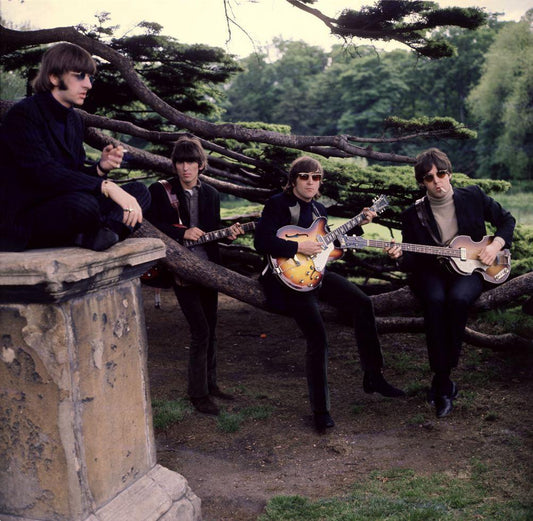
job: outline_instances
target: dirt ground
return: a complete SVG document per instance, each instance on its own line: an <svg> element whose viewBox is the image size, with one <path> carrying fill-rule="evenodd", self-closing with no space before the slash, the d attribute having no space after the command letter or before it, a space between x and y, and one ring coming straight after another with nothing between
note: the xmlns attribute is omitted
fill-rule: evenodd
<svg viewBox="0 0 533 521"><path fill-rule="evenodd" d="M312 428L303 364L304 340L292 321L257 309L221 294L219 303L218 350L219 386L237 397L233 402L217 402L227 412L237 412L249 406L267 406L272 412L267 419L247 419L235 433L222 432L217 426L217 418L192 411L183 421L155 434L159 463L185 476L193 490L202 500L203 521L255 521L271 497L278 495L301 495L314 499L346 494L353 483L364 479L371 471L408 468L420 473L445 472L460 477L468 476L475 460L485 463L500 481L501 494L513 497L518 488L524 495L531 480L532 387L531 356L523 353L497 353L466 345L460 369L453 374L460 389L460 396L451 417L438 421L424 398L430 375L427 368L424 336L417 334L381 334L384 355L391 367L385 370L387 379L408 391L407 398L391 399L363 393L362 376L350 329L334 324L329 324L330 356L329 373L332 415L337 426L320 436ZM186 375L189 337L187 325L171 290L162 290L162 309L154 309L153 289L144 287L143 291L149 349L148 360L152 399L172 400L186 397Z"/></svg>

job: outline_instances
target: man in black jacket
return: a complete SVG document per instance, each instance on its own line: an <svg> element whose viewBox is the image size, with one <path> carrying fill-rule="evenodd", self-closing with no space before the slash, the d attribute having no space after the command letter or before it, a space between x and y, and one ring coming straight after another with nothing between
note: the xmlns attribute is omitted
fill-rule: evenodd
<svg viewBox="0 0 533 521"><path fill-rule="evenodd" d="M190 137L182 137L176 142L171 159L176 175L169 180L168 193L164 183L156 182L150 186L152 201L147 217L153 225L170 237L183 244L183 240L198 241L205 233L220 229L220 200L218 191L207 183L199 181L199 174L207 167L207 157L199 139ZM216 333L218 294L216 290L193 284L184 284L175 279L173 283L173 289L190 328L191 338L188 373L188 392L191 402L198 411L208 414L219 415L219 409L210 397L230 400L234 397L219 388L217 382L217 365L216 358L217 344ZM219 263L219 254L218 245L214 240L201 245L189 247L200 258ZM238 223L231 228L230 241L243 232Z"/></svg>
<svg viewBox="0 0 533 521"><path fill-rule="evenodd" d="M39 72L33 84L36 94L19 102L7 113L0 127L0 147L2 151L0 166L1 193L0 198L0 251L17 251L30 248L76 245L102 251L127 236L142 222L143 212L149 205L149 192L141 183L135 182L120 187L106 178L109 171L120 166L123 155L122 147L106 146L98 163L87 166L83 143L84 131L82 118L73 108L82 105L92 85L96 65L90 54L79 46L68 43L60 43L48 49L44 54Z"/></svg>
<svg viewBox="0 0 533 521"><path fill-rule="evenodd" d="M310 401L315 427L321 433L335 425L330 415L330 404L327 377L328 339L319 306L321 300L350 313L361 363L364 370L363 388L366 393L376 392L389 397L403 396L404 392L388 384L382 375L383 359L377 332L372 301L361 289L338 274L325 270L321 285L309 291L301 292L291 288L278 280L268 266L261 277L267 301L272 310L292 315L307 340L306 361L306 372ZM289 171L289 182L284 192L276 195L268 200L256 227L255 246L258 252L276 258L292 259L297 253L310 257L323 251L317 240L293 240L278 237L278 230L288 224L308 229L317 217L326 216L326 208L316 200L323 175L323 168L317 160L304 156L294 161ZM376 214L367 207L364 211L366 218L361 224L369 223Z"/></svg>
<svg viewBox="0 0 533 521"><path fill-rule="evenodd" d="M479 250L479 261L487 266L491 266L500 250L511 245L515 221L512 215L475 185L464 188L455 188L451 185L452 165L447 155L438 149L431 148L418 155L415 167L415 177L420 186L426 190L425 197L406 210L402 216L402 242L442 247L447 246L457 235L466 235L476 242L482 241L487 232L485 223L489 221L495 228L494 239ZM414 293L420 298L424 312L426 336L430 368L434 374L428 400L435 405L438 419L446 416L453 410L453 401L457 395L457 386L451 379L451 372L458 364L469 308L481 294L484 284L482 276L478 273L460 274L452 270L437 257L410 252L402 252L400 244L389 249L389 256L399 261L400 267L409 273L409 281Z"/></svg>

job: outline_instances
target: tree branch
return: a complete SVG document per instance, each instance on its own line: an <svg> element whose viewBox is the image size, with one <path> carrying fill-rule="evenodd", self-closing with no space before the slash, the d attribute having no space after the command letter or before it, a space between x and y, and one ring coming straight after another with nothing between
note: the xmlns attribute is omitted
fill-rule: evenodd
<svg viewBox="0 0 533 521"><path fill-rule="evenodd" d="M415 160L410 157L392 153L384 153L352 145L344 136L317 136L289 135L267 130L247 128L233 123L215 124L186 115L175 109L152 92L144 83L129 59L125 57L110 47L79 32L72 27L68 27L30 31L16 31L0 26L0 51L6 52L30 45L66 41L79 45L91 53L99 56L110 62L120 73L138 99L176 126L187 129L200 137L234 139L241 142L248 142L252 141L301 150L313 146L321 146L332 147L352 156L359 156L382 161L400 163L411 163Z"/></svg>

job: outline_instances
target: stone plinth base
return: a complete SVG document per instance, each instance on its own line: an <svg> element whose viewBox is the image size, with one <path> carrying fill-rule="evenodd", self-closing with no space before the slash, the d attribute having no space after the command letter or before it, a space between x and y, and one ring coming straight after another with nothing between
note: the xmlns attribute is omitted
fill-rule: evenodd
<svg viewBox="0 0 533 521"><path fill-rule="evenodd" d="M129 239L101 253L77 248L46 249L0 255L0 520L5 521L197 521L201 518L200 501L191 491L183 477L156 464L146 360L147 344L139 276L156 260L164 256L164 244L156 239Z"/></svg>
<svg viewBox="0 0 533 521"><path fill-rule="evenodd" d="M150 471L104 506L88 516L83 521L201 521L201 501L191 490L184 477L159 465L155 465ZM1 521L38 521L25 517L16 517L9 515L2 515Z"/></svg>

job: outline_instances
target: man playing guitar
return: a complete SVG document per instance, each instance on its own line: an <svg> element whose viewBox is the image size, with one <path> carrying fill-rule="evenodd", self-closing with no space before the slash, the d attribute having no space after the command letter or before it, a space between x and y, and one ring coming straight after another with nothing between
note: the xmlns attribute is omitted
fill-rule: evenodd
<svg viewBox="0 0 533 521"><path fill-rule="evenodd" d="M453 243L455 236L468 236L474 241L481 241L487 233L485 222L490 222L495 228L494 238L481 247L477 255L480 262L487 266L492 266L503 247L510 248L515 224L513 216L475 185L462 188L453 188L451 184L452 174L451 162L445 153L434 147L420 154L414 167L416 180L427 195L406 210L402 216L402 240L406 243L443 247ZM438 419L447 416L453 408L453 401L457 394L457 386L450 378L452 369L458 364L469 308L481 294L484 283L483 278L477 271L467 276L451 270L437 258L402 250L400 244L387 248L390 257L398 261L401 269L409 273L409 282L413 292L420 298L424 311L426 337L430 367L434 375L429 394L429 402L435 405Z"/></svg>
<svg viewBox="0 0 533 521"><path fill-rule="evenodd" d="M168 186L157 181L150 186L152 204L147 215L151 223L170 237L183 244L191 244L190 249L198 257L215 262L219 262L219 250L216 242L199 243L207 233L220 229L220 197L218 191L207 183L200 181L199 176L207 166L207 156L199 140L194 137L184 136L179 138L175 144L171 159L175 174L168 182ZM188 394L191 402L198 411L206 414L219 415L219 409L212 397L231 400L233 396L220 390L217 381L217 342L216 335L218 296L217 290L194 284L184 284L174 278L172 287L189 326L191 337L188 372ZM233 225L225 234L229 240L233 240L244 231L239 223ZM175 197L169 198L166 191L167 187Z"/></svg>
<svg viewBox="0 0 533 521"><path fill-rule="evenodd" d="M306 372L310 402L316 429L321 433L335 424L330 414L329 392L327 379L328 341L326 331L319 307L319 301L324 301L351 314L354 326L356 343L364 373L363 388L366 393L377 392L385 396L396 397L405 395L402 391L390 385L382 375L383 359L376 328L373 306L370 298L359 288L341 276L326 270L320 284L308 291L297 291L279 281L272 269L267 265L261 278L268 304L273 311L291 315L307 340L306 361ZM311 157L303 156L292 163L289 173L289 181L285 191L270 198L267 202L256 227L255 246L258 252L271 257L291 259L298 254L311 258L322 251L323 246L319 241L308 239L300 234L292 240L290 236L278 237L278 230L290 224L303 228L309 228L315 219L326 215L326 208L316 200L323 177L323 169L319 162ZM376 213L367 208L363 210L366 217L360 224L370 223Z"/></svg>

